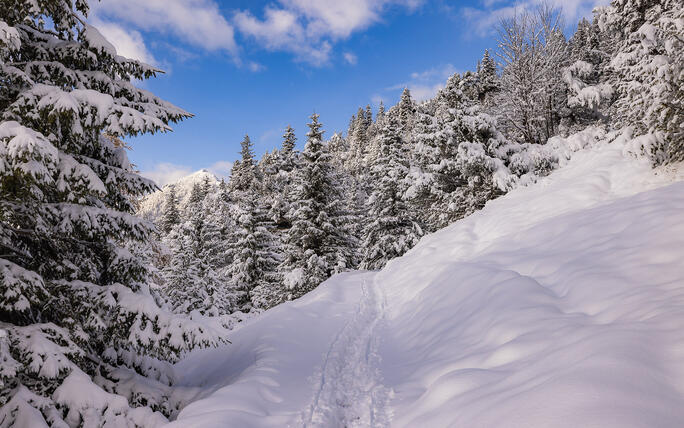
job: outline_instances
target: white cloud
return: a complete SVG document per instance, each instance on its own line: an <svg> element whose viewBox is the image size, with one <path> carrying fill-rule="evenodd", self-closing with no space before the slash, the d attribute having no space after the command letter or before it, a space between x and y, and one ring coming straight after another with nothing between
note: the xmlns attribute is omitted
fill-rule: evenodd
<svg viewBox="0 0 684 428"><path fill-rule="evenodd" d="M92 19L108 22L124 23L131 27L144 31L155 31L176 36L183 42L209 51L216 51L223 50L236 55L237 47L234 38L234 31L232 26L222 15L216 2L212 0L109 0L101 2L91 2Z"/></svg>
<svg viewBox="0 0 684 428"><path fill-rule="evenodd" d="M345 52L343 55L344 60L349 64L352 65L356 65L358 61L358 59L356 55L354 53L350 52Z"/></svg>
<svg viewBox="0 0 684 428"><path fill-rule="evenodd" d="M390 4L401 5L411 10L422 4L422 0L280 0L280 6L270 5L265 8L261 19L248 11L238 11L235 15L233 21L238 30L245 35L252 38L269 50L277 50L293 53L297 60L320 66L329 61L333 43L350 37L353 33L361 30L381 20L381 14Z"/></svg>
<svg viewBox="0 0 684 428"><path fill-rule="evenodd" d="M118 54L127 58L134 59L154 66L158 63L147 48L141 35L138 31L130 30L125 29L119 25L110 22L106 22L95 19L91 22L109 42L113 44Z"/></svg>
<svg viewBox="0 0 684 428"><path fill-rule="evenodd" d="M253 62L249 62L247 65L248 69L253 72L259 72L265 70L266 68L265 66L259 63Z"/></svg>
<svg viewBox="0 0 684 428"><path fill-rule="evenodd" d="M92 3L90 19L108 29L102 32L123 52L137 59L146 58L149 62L152 58L140 33L155 32L176 37L181 43L209 51L228 51L238 63L253 71L260 71L260 65L248 61L244 64L239 58L239 48L235 39L235 30L267 50L293 53L296 60L319 66L329 63L334 44L382 20L382 15L392 6L398 6L411 11L420 6L425 0L278 0L265 6L261 14L248 10L236 10L229 20L221 13L217 0L109 0ZM343 56L352 65L355 57L348 53Z"/></svg>
<svg viewBox="0 0 684 428"><path fill-rule="evenodd" d="M516 1L515 3L503 5L501 0L481 0L481 8L468 7L461 9L461 14L470 27L474 30L477 35L484 36L494 33L499 20L511 17L515 14L524 11L530 11L545 3L562 11L564 16L566 25L573 27L581 17L591 17L591 11L596 7L608 4L611 0L530 0Z"/></svg>
<svg viewBox="0 0 684 428"><path fill-rule="evenodd" d="M423 101L434 97L437 92L444 87L448 78L459 71L454 66L450 64L418 72L411 73L409 80L393 86L389 87L388 90L402 90L407 87L410 90L412 98L417 101Z"/></svg>
<svg viewBox="0 0 684 428"><path fill-rule="evenodd" d="M217 161L206 169L218 177L227 179L230 175L230 173L233 167L233 161Z"/></svg>
<svg viewBox="0 0 684 428"><path fill-rule="evenodd" d="M141 171L141 175L154 181L160 187L178 180L179 179L192 173L192 169L186 166L163 162L156 165L153 169L145 171Z"/></svg>

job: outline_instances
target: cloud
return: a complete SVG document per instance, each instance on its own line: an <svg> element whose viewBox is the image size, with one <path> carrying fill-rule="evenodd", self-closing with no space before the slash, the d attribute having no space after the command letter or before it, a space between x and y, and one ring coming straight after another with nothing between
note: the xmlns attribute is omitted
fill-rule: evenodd
<svg viewBox="0 0 684 428"><path fill-rule="evenodd" d="M192 169L186 166L163 162L156 165L153 169L145 171L141 171L141 175L154 181L160 187L178 180L179 179L192 173Z"/></svg>
<svg viewBox="0 0 684 428"><path fill-rule="evenodd" d="M92 10L91 18L104 22L115 22L120 26L125 23L127 27L144 31L155 31L177 37L184 43L210 51L226 51L232 54L237 54L237 46L235 42L233 26L222 15L216 2L212 0L109 0L101 2L92 2L91 6Z"/></svg>
<svg viewBox="0 0 684 428"><path fill-rule="evenodd" d="M413 99L417 101L423 101L434 97L437 92L444 87L448 78L459 71L454 66L450 64L418 72L411 73L409 80L392 86L386 89L393 91L402 90L407 87L410 91Z"/></svg>
<svg viewBox="0 0 684 428"><path fill-rule="evenodd" d="M217 161L206 169L213 174L219 178L224 178L226 179L230 177L230 173L233 167L233 161Z"/></svg>
<svg viewBox="0 0 684 428"><path fill-rule="evenodd" d="M266 5L260 13L245 9L233 11L229 19L223 15L216 0L109 0L92 3L90 18L114 44L129 56L138 59L146 58L148 62L154 59L145 45L143 35L153 32L174 37L183 44L211 52L228 52L239 66L245 66L253 72L263 69L260 65L249 61L244 62L239 58L240 48L236 40L236 32L245 40L252 40L266 50L292 53L296 61L319 66L329 63L335 44L372 25L382 21L382 15L392 7L400 7L410 12L421 6L425 0L277 0ZM351 52L342 56L348 63L353 64L356 58Z"/></svg>
<svg viewBox="0 0 684 428"><path fill-rule="evenodd" d="M247 65L248 69L253 72L259 72L265 70L266 68L265 66L259 63L254 62L250 61Z"/></svg>
<svg viewBox="0 0 684 428"><path fill-rule="evenodd" d="M195 170L188 166L175 164L166 162L162 162L154 166L151 170L141 171L141 175L154 181L160 187L170 183L174 183L180 179L193 173ZM205 169L220 178L229 178L233 165L232 161L221 160L214 163Z"/></svg>
<svg viewBox="0 0 684 428"><path fill-rule="evenodd" d="M499 0L480 0L480 7L466 7L461 9L462 18L467 22L469 27L479 36L486 36L495 32L498 24L502 19L509 18L516 14L525 11L531 11L540 5L545 3L562 11L564 16L566 25L573 27L581 17L590 17L592 10L596 7L608 4L611 0L528 0L518 1L512 4L502 4L506 2Z"/></svg>
<svg viewBox="0 0 684 428"><path fill-rule="evenodd" d="M151 53L150 53L145 44L142 35L137 31L126 30L119 25L110 22L106 22L96 19L92 21L93 24L109 42L113 44L118 54L130 59L135 59L150 65L155 65L158 63Z"/></svg>
<svg viewBox="0 0 684 428"><path fill-rule="evenodd" d="M333 44L350 37L353 33L364 29L381 20L382 13L391 5L399 5L412 11L422 4L423 0L280 0L280 6L272 4L265 7L261 18L248 11L239 11L234 14L233 23L242 34L253 39L267 49L293 53L297 60L317 66L325 64L329 61Z"/></svg>
<svg viewBox="0 0 684 428"><path fill-rule="evenodd" d="M349 64L352 65L356 65L358 61L358 60L357 56L353 53L349 52L345 52L343 55L344 60Z"/></svg>

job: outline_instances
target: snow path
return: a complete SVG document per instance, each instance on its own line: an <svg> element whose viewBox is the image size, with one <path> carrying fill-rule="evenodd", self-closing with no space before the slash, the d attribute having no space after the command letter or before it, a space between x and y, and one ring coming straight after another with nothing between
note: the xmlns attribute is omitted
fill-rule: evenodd
<svg viewBox="0 0 684 428"><path fill-rule="evenodd" d="M387 404L390 398L390 391L382 384L379 363L378 344L379 340L377 332L381 327L384 314L385 298L373 275L370 285L368 279L364 279L361 288L362 292L357 311L337 334L330 346L320 369L318 387L309 409L302 417L301 425L305 427L384 427L389 425L389 416L387 412Z"/></svg>

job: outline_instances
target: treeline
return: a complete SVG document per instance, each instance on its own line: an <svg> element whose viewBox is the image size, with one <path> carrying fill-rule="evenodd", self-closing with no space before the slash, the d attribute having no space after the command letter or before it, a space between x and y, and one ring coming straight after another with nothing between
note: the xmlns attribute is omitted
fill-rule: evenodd
<svg viewBox="0 0 684 428"><path fill-rule="evenodd" d="M592 22L582 19L570 40L564 36L561 13L545 6L500 22L499 49L494 57L486 50L475 71L452 75L433 99L416 104L406 88L397 104L386 111L381 103L374 117L370 106L357 109L345 134L337 133L325 141L318 115L312 115L303 151L296 150L294 129L287 127L281 147L256 161L248 135L242 143L241 159L235 163L230 180L214 189L197 185L187 206L181 208L170 190L160 225L163 240L173 252L162 266L163 291L176 310L217 314L264 309L307 293L334 273L352 269L377 269L414 246L422 235L436 230L483 207L486 202L503 194L521 180L526 182L548 173L558 164L557 154L540 148L552 137L569 135L592 125L606 127L634 126L634 133L648 134L647 148L656 163L681 160L682 86L681 39L675 18L683 9L664 1L645 10L626 2L617 1L597 13ZM668 53L670 60L661 62L661 54Z"/></svg>

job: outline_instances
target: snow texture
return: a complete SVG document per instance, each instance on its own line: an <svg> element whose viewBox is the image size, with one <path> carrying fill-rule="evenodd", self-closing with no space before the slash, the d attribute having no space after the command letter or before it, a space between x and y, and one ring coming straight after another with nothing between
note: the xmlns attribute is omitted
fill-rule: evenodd
<svg viewBox="0 0 684 428"><path fill-rule="evenodd" d="M684 267L680 261L684 241L684 174L674 166L652 170L649 160L632 152L633 142L624 136L612 136L614 142L587 146L549 176L488 203L483 210L423 238L417 246L379 271L338 274L299 300L269 310L230 334L231 346L197 351L174 366L179 378L173 397L184 407L171 427L230 426L250 427L419 426L498 427L676 427L684 420L684 332Z"/></svg>

